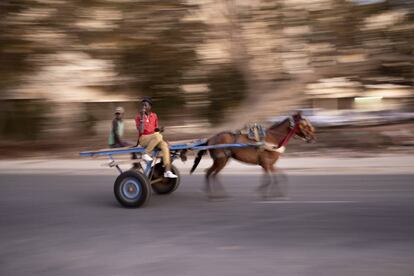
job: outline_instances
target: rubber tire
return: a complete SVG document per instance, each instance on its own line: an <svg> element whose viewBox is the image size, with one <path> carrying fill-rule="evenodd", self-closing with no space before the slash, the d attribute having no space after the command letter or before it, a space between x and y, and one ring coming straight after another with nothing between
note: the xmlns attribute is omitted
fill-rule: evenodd
<svg viewBox="0 0 414 276"><path fill-rule="evenodd" d="M151 195L150 184L146 176L139 172L129 170L122 173L118 176L114 184L114 191L115 197L120 204L124 207L129 208L137 208L142 206L148 202ZM134 197L125 195L124 187L127 182L125 181L129 181L132 185L139 188L138 194Z"/></svg>
<svg viewBox="0 0 414 276"><path fill-rule="evenodd" d="M163 178L163 180L164 181L152 184L151 183L151 187L153 191L154 192L161 195L171 194L173 192L179 187L181 178L178 170L175 166L171 165L171 170L174 174L178 176L177 178L164 178L163 174L164 172L164 168L161 163L159 163L155 165L155 166L153 175L151 179L154 180L159 178Z"/></svg>

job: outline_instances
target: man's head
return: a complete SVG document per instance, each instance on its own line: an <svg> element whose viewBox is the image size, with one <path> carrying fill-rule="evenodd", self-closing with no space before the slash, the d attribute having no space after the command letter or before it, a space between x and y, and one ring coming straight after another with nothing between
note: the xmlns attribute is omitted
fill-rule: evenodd
<svg viewBox="0 0 414 276"><path fill-rule="evenodd" d="M151 110L153 103L152 99L149 97L143 97L143 99L141 101L142 110L146 113L149 113Z"/></svg>
<svg viewBox="0 0 414 276"><path fill-rule="evenodd" d="M116 118L120 119L121 118L123 117L124 112L124 108L122 107L117 107L115 110L114 115L115 113Z"/></svg>

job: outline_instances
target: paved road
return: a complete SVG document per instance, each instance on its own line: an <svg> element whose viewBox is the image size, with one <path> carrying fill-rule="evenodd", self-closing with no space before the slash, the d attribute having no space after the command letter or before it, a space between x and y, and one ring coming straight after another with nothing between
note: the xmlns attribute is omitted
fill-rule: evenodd
<svg viewBox="0 0 414 276"><path fill-rule="evenodd" d="M202 176L183 176L182 186L171 196L154 196L146 209L123 209L115 202L112 192L113 177L103 175L95 177L90 175L8 175L3 172L0 177L0 275L185 275L203 276L220 275L313 275L317 276L332 275L414 275L414 175L294 175L289 177L290 201L259 201L254 193L254 188L260 179L255 175L232 176L226 174L222 179L233 198L225 201L207 201L201 190Z"/></svg>

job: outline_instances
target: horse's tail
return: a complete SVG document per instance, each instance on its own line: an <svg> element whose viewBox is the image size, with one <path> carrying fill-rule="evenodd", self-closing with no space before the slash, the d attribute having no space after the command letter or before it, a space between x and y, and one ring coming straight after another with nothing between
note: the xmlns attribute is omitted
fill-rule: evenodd
<svg viewBox="0 0 414 276"><path fill-rule="evenodd" d="M200 162L203 156L207 151L208 150L200 150L197 154L197 156L194 161L194 163L190 171L190 174L192 174L195 170ZM208 142L206 142L200 145L198 146L207 146L208 144Z"/></svg>

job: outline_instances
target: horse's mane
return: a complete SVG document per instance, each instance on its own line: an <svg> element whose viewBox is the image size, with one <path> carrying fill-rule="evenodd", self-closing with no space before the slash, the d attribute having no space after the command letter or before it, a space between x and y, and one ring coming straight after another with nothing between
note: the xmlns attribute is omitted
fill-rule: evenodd
<svg viewBox="0 0 414 276"><path fill-rule="evenodd" d="M270 126L268 129L273 129L282 125L285 123L287 123L285 122L291 119L288 117L287 118L280 122L277 122Z"/></svg>

